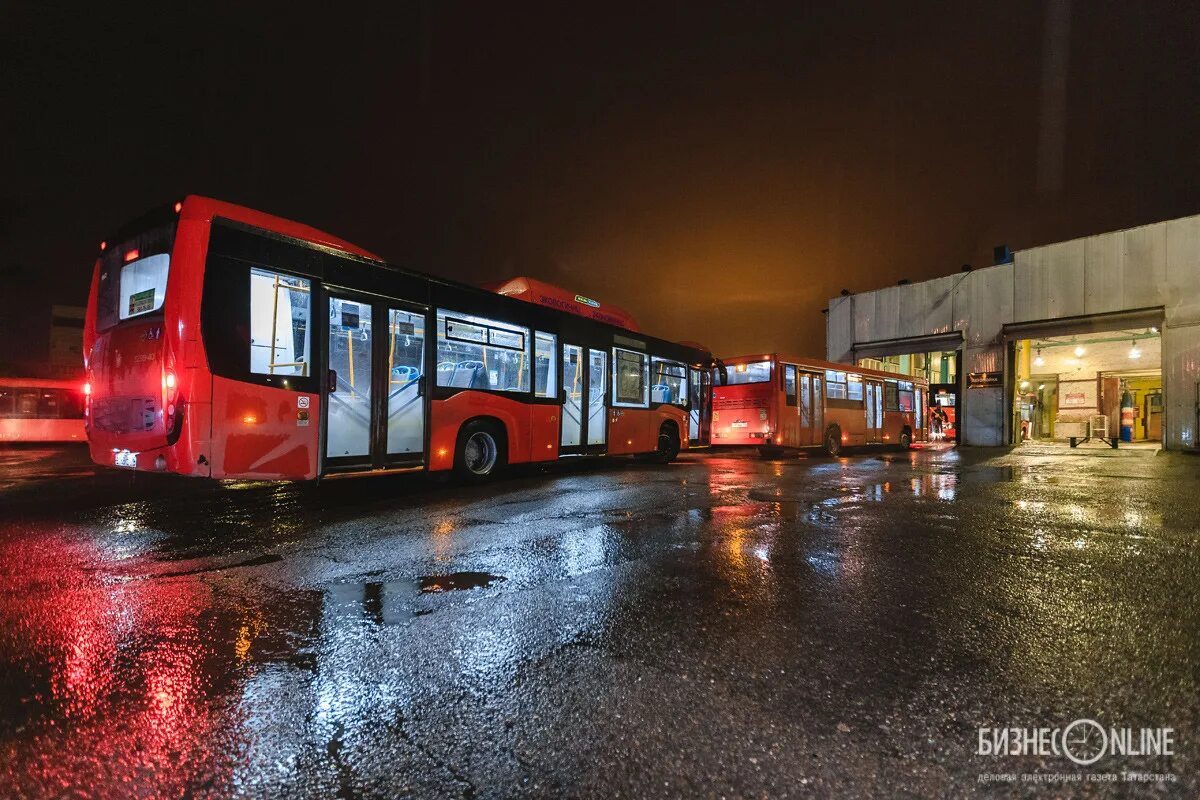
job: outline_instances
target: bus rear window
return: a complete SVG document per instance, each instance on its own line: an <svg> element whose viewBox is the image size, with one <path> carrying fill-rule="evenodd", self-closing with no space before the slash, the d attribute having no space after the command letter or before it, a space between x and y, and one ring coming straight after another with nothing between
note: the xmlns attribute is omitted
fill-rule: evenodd
<svg viewBox="0 0 1200 800"><path fill-rule="evenodd" d="M118 308L120 319L124 320L160 309L163 303L170 262L169 254L162 253L121 265L119 283L120 299Z"/></svg>
<svg viewBox="0 0 1200 800"><path fill-rule="evenodd" d="M97 330L104 331L125 320L156 312L161 309L164 300L170 265L170 257L175 231L174 213L170 213L170 221L138 230L133 226L134 232L126 233L106 247L100 263L96 313Z"/></svg>
<svg viewBox="0 0 1200 800"><path fill-rule="evenodd" d="M728 377L728 385L733 385L770 382L771 376L771 361L762 361L735 365L727 369Z"/></svg>

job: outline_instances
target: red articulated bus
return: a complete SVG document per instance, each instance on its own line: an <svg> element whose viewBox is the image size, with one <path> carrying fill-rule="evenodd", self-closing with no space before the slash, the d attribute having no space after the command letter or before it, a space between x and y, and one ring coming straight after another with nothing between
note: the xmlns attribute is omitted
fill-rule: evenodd
<svg viewBox="0 0 1200 800"><path fill-rule="evenodd" d="M765 456L776 455L786 449L819 448L836 457L846 446L873 445L909 447L914 442L926 440L924 407L929 393L926 380L813 359L771 354L724 359L723 379L713 388L712 435L713 445L757 445Z"/></svg>
<svg viewBox="0 0 1200 800"><path fill-rule="evenodd" d="M84 426L84 393L86 389L82 382L52 379L0 377L0 442L84 442L86 438Z"/></svg>
<svg viewBox="0 0 1200 800"><path fill-rule="evenodd" d="M102 244L91 287L83 341L90 394L86 422L93 461L108 466L218 478L301 479L388 471L453 470L470 479L483 479L509 464L550 461L574 455L645 455L669 462L684 448L708 443L713 356L702 349L645 336L621 311L531 280L514 281L490 291L388 265L366 250L304 225L220 201L191 196L133 222Z"/></svg>

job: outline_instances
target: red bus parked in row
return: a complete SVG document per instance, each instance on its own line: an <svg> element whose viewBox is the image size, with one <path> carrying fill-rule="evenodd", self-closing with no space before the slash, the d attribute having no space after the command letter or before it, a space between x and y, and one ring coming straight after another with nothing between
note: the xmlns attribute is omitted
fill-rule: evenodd
<svg viewBox="0 0 1200 800"><path fill-rule="evenodd" d="M80 381L45 379L0 377L0 442L85 442L84 417L84 387Z"/></svg>
<svg viewBox="0 0 1200 800"><path fill-rule="evenodd" d="M717 445L757 445L764 455L777 455L785 449L817 447L836 457L846 446L873 445L892 445L904 447L926 439L924 409L929 391L925 380L820 360L771 354L725 359L724 384L714 387L712 444Z"/></svg>
<svg viewBox="0 0 1200 800"><path fill-rule="evenodd" d="M86 422L92 457L98 464L217 478L303 479L367 472L452 469L470 479L486 478L508 464L551 461L573 455L645 455L669 462L685 447L708 444L712 357L705 349L644 336L620 311L534 281L517 280L490 291L387 265L366 250L307 226L216 200L191 196L127 226L105 242L95 266L85 326L84 350L90 393Z"/></svg>

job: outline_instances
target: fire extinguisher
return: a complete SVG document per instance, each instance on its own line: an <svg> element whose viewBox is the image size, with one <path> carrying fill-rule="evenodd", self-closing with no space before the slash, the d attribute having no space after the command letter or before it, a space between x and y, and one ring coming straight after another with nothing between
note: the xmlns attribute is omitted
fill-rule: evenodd
<svg viewBox="0 0 1200 800"><path fill-rule="evenodd" d="M1122 442L1132 442L1133 438L1133 429L1135 417L1134 398L1127 389L1122 395L1121 404L1121 416L1120 437Z"/></svg>

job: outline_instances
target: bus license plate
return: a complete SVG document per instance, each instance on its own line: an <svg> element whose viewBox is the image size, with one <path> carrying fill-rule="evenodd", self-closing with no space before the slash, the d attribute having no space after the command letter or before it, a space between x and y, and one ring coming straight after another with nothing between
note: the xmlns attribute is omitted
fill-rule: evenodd
<svg viewBox="0 0 1200 800"><path fill-rule="evenodd" d="M743 428L748 427L748 422L744 421L735 421L731 423L731 427L736 428Z"/></svg>
<svg viewBox="0 0 1200 800"><path fill-rule="evenodd" d="M119 450L114 455L114 459L115 465L119 467L137 468L137 454L127 450Z"/></svg>

